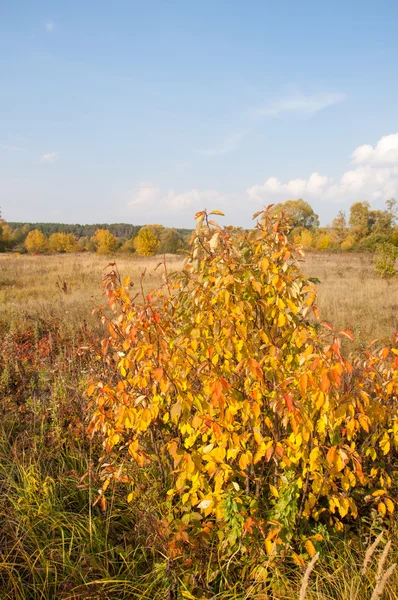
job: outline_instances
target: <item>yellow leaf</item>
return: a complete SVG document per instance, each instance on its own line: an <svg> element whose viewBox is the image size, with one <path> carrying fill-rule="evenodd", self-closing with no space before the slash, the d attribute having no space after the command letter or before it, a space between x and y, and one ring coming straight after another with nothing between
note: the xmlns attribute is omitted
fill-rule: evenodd
<svg viewBox="0 0 398 600"><path fill-rule="evenodd" d="M269 556L272 554L274 546L274 544L270 539L266 539L265 543L266 551Z"/></svg>
<svg viewBox="0 0 398 600"><path fill-rule="evenodd" d="M383 517L386 513L386 506L383 501L378 504L378 511Z"/></svg>
<svg viewBox="0 0 398 600"><path fill-rule="evenodd" d="M252 286L254 290L260 294L261 294L262 290L262 286L260 282L253 280L252 282Z"/></svg>
<svg viewBox="0 0 398 600"><path fill-rule="evenodd" d="M248 459L246 455L247 454L242 454L239 459L239 465L242 470L245 470L248 464Z"/></svg>
<svg viewBox="0 0 398 600"><path fill-rule="evenodd" d="M376 490L376 491L372 493L372 496L377 497L381 496L387 493L387 490L383 489L379 489L381 490Z"/></svg>
<svg viewBox="0 0 398 600"><path fill-rule="evenodd" d="M276 487L271 484L270 483L269 487L272 494L275 498L279 498L279 493Z"/></svg>
<svg viewBox="0 0 398 600"><path fill-rule="evenodd" d="M286 318L284 313L279 313L278 318L278 323L277 321L278 327L282 327L284 326L286 322Z"/></svg>
<svg viewBox="0 0 398 600"><path fill-rule="evenodd" d="M389 453L390 449L390 441L389 437L387 433L385 433L379 443L379 445L383 453L383 455L387 455Z"/></svg>
<svg viewBox="0 0 398 600"><path fill-rule="evenodd" d="M311 558L316 554L316 550L311 540L307 540L305 543L305 547L307 551Z"/></svg>
<svg viewBox="0 0 398 600"><path fill-rule="evenodd" d="M392 514L394 513L394 504L391 499L387 498L384 501L389 512Z"/></svg>

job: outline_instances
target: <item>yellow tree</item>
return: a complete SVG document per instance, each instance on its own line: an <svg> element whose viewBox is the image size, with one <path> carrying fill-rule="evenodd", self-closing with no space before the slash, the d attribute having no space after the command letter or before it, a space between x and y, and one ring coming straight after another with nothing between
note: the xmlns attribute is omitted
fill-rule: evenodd
<svg viewBox="0 0 398 600"><path fill-rule="evenodd" d="M25 247L29 253L41 253L47 251L48 247L48 240L46 236L42 232L36 229L29 232L25 240Z"/></svg>
<svg viewBox="0 0 398 600"><path fill-rule="evenodd" d="M327 250L332 246L333 242L333 238L330 233L326 232L321 232L323 233L320 233L316 240L316 248L322 251Z"/></svg>
<svg viewBox="0 0 398 600"><path fill-rule="evenodd" d="M150 256L155 254L160 244L159 240L155 234L149 227L144 227L140 229L138 235L134 239L133 243L138 255L143 256Z"/></svg>
<svg viewBox="0 0 398 600"><path fill-rule="evenodd" d="M313 233L307 229L303 229L301 232L300 236L298 238L298 243L302 245L304 249L310 249L313 243Z"/></svg>
<svg viewBox="0 0 398 600"><path fill-rule="evenodd" d="M69 253L74 252L78 250L77 239L75 235L71 233L67 233L59 232L51 235L49 239L49 247L50 251L60 253Z"/></svg>
<svg viewBox="0 0 398 600"><path fill-rule="evenodd" d="M91 240L94 244L98 254L103 254L105 255L113 253L117 249L119 245L119 241L112 233L105 229L98 229L95 233Z"/></svg>

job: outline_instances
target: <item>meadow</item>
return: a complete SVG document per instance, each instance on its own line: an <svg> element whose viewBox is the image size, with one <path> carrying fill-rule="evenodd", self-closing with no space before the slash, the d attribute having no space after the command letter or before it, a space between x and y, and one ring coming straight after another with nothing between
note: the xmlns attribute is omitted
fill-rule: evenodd
<svg viewBox="0 0 398 600"><path fill-rule="evenodd" d="M95 309L105 304L101 288L104 269L113 259L86 253L77 255L37 256L0 254L0 598L9 600L48 599L160 599L278 600L297 598L311 600L376 600L375 589L384 569L397 559L398 550L394 542L389 557L382 555L382 543L363 569L366 550L383 529L376 516L363 534L351 538L343 534L327 540L325 550L312 572L306 589L305 566L299 569L287 561L253 571L250 564L234 561L233 557L215 573L198 571L189 584L182 574L173 574L160 539L154 539L153 520L162 518L163 510L154 490L150 506L146 497L127 504L125 491L114 485L107 508L92 505L100 486L98 460L101 453L100 442L86 437L89 401L84 393L91 380L110 379L109 367L102 358L99 344L104 331ZM352 345L363 346L376 338L390 344L398 327L398 280L381 280L374 269L371 254L309 253L302 268L309 277L316 278L321 319L331 322L337 329L350 329L356 338ZM141 273L146 273L143 283L145 292L162 284L164 266L160 257L141 259L117 256L116 261L122 276L130 275L138 292L141 286ZM383 598L398 600L398 576L395 571L388 583ZM182 257L168 256L166 262L169 271L182 269ZM199 595L191 593L194 588L202 589ZM392 539L397 529L392 523Z"/></svg>
<svg viewBox="0 0 398 600"><path fill-rule="evenodd" d="M98 327L98 320L92 313L93 309L104 303L101 286L102 278L107 265L115 259L122 276L130 275L138 288L141 274L145 272L144 284L146 291L163 283L163 258L158 256L145 258L118 256L110 259L90 253L82 254L40 255L36 256L24 255L0 254L0 320L6 329L22 328L38 322L56 321L59 326L65 329L73 329L85 323L92 329ZM381 279L374 268L372 253L321 253L309 252L303 264L303 269L307 276L318 279L318 301L322 319L329 321L338 329L348 328L353 332L358 342L365 343L377 338L389 341L398 329L398 279ZM167 267L169 271L182 269L183 259L177 255L167 255Z"/></svg>

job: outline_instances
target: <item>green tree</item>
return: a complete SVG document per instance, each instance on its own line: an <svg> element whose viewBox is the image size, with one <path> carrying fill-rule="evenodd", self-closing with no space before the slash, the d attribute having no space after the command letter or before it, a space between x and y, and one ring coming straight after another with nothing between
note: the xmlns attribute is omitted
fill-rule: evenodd
<svg viewBox="0 0 398 600"><path fill-rule="evenodd" d="M279 216L283 213L285 213L287 219L292 229L302 227L309 230L319 226L319 218L310 205L302 199L298 199L296 200L289 200L283 203L276 204L272 209L272 214Z"/></svg>
<svg viewBox="0 0 398 600"><path fill-rule="evenodd" d="M166 228L160 235L159 239L160 243L158 250L158 254L175 254L181 250L185 247L183 236L175 229L171 228Z"/></svg>
<svg viewBox="0 0 398 600"><path fill-rule="evenodd" d="M136 250L138 255L143 256L150 256L156 254L160 244L159 240L155 234L149 227L144 227L140 229L138 235L134 239L133 244Z"/></svg>

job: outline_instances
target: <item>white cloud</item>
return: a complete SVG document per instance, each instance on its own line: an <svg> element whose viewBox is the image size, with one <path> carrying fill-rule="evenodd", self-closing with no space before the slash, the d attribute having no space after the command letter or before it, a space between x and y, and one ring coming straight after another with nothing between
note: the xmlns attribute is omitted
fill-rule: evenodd
<svg viewBox="0 0 398 600"><path fill-rule="evenodd" d="M45 29L50 33L54 31L55 27L55 23L51 20L50 20L45 23Z"/></svg>
<svg viewBox="0 0 398 600"><path fill-rule="evenodd" d="M353 162L356 164L368 164L383 165L398 164L398 133L396 133L382 137L373 148L370 144L367 144L360 146L353 152Z"/></svg>
<svg viewBox="0 0 398 600"><path fill-rule="evenodd" d="M341 102L345 99L345 95L342 93L324 92L311 95L305 95L299 92L296 92L273 103L268 104L262 107L253 108L251 112L256 116L273 117L277 117L285 113L294 113L308 115L312 115L328 107Z"/></svg>
<svg viewBox="0 0 398 600"><path fill-rule="evenodd" d="M286 199L291 198L296 198L306 196L318 196L322 194L328 184L331 180L326 176L321 175L316 171L307 179L293 179L286 183L283 183L275 177L271 177L266 180L264 184L251 186L247 191L249 198L253 200L262 200L273 195L286 197Z"/></svg>
<svg viewBox="0 0 398 600"><path fill-rule="evenodd" d="M56 161L59 157L58 153L56 152L45 153L41 158L41 162L52 163Z"/></svg>
<svg viewBox="0 0 398 600"><path fill-rule="evenodd" d="M359 146L352 155L353 168L348 168L337 182L329 177L315 172L307 179L293 179L285 183L274 177L270 177L262 184L252 186L247 189L247 194L250 199L264 204L302 197L309 200L318 200L353 203L357 201L370 200L385 200L398 194L398 134L392 134L381 138L375 147L368 145Z"/></svg>
<svg viewBox="0 0 398 600"><path fill-rule="evenodd" d="M198 210L206 208L212 209L219 208L225 201L224 196L215 190L205 190L193 189L183 192L177 192L173 189L163 191L157 186L149 182L142 182L139 186L139 188L128 203L128 208L132 209L145 215L155 212L161 215L172 211L180 213L186 212L192 214Z"/></svg>

